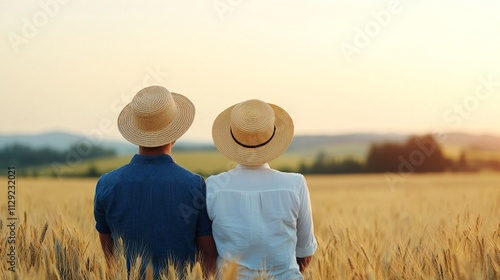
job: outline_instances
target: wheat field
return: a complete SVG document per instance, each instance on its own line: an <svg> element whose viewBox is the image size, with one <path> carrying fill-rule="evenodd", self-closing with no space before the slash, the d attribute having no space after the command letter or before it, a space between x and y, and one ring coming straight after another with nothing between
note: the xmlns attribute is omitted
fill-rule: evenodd
<svg viewBox="0 0 500 280"><path fill-rule="evenodd" d="M312 201L316 235L320 246L305 274L305 279L500 279L500 174L456 174L434 175L409 175L396 185L388 183L384 175L342 176L307 176ZM123 258L118 259L118 266L112 270L106 267L103 254L100 248L93 218L93 197L96 179L48 179L18 178L16 189L15 272L11 271L9 239L11 235L7 205L7 187L0 195L0 273L3 279L128 279ZM187 268L186 279L202 279L199 264ZM235 279L234 272L229 271L224 279ZM178 279L173 272L165 279ZM0 178L6 185L8 178Z"/></svg>

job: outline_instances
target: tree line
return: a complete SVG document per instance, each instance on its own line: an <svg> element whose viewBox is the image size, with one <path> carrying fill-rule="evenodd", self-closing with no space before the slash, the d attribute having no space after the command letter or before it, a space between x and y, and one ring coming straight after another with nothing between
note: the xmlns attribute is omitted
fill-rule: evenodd
<svg viewBox="0 0 500 280"><path fill-rule="evenodd" d="M27 145L17 143L15 144L8 145L0 149L0 157L2 160L2 164L19 168L36 167L51 164L55 162L65 162L73 155L77 155L82 159L87 159L117 155L115 150L95 145L74 144L64 150L58 150L50 147L34 148Z"/></svg>
<svg viewBox="0 0 500 280"><path fill-rule="evenodd" d="M299 172L306 174L334 174L365 173L386 173L384 172L403 173L444 172L444 171L461 172L477 171L484 168L500 171L500 161L492 160L476 161L472 164L468 162L463 152L457 161L445 157L441 147L432 135L425 135L423 136L413 136L403 143L396 143L390 142L371 144L366 160L363 162L350 158L342 160L337 160L327 157L326 153L320 152L311 164L300 163Z"/></svg>
<svg viewBox="0 0 500 280"><path fill-rule="evenodd" d="M387 172L400 173L442 172L446 171L459 172L468 172L486 169L500 171L500 161L481 159L468 160L464 151L456 161L445 157L441 147L431 134L423 136L413 136L403 143L386 142L382 143L375 143L370 146L367 157L363 160L353 158L337 159L330 157L324 152L320 152L310 164L302 162L298 168L288 169L282 171L298 172L305 174L345 174L368 173L383 173ZM87 145L77 143L64 150L58 150L50 147L36 148L21 144L13 144L0 148L0 158L3 165L16 167L25 172L24 176L38 176L38 167L59 163L61 164L95 158L113 156L117 154L115 150L96 145ZM103 173L94 164L81 174L65 174L65 176L77 176L98 177ZM0 170L0 175L5 175L6 170ZM205 177L212 174L204 174Z"/></svg>

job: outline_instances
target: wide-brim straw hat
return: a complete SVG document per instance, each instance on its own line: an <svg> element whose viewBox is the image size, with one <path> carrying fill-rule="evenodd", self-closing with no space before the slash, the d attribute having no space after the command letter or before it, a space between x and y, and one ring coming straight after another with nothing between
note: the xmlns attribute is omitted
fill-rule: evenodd
<svg viewBox="0 0 500 280"><path fill-rule="evenodd" d="M165 145L178 139L189 129L193 122L195 114L195 108L192 102L186 97L180 94L172 93L165 88L160 86L149 86L139 91L134 97L131 102L124 107L118 118L118 128L123 137L128 141L139 146L148 147L157 147Z"/></svg>
<svg viewBox="0 0 500 280"><path fill-rule="evenodd" d="M293 139L294 129L293 121L289 114L283 109L276 105L267 103L257 99L253 99L231 106L218 115L213 124L212 131L212 137L215 145L220 152L228 158L241 164L248 165L258 165L269 162L285 152Z"/></svg>

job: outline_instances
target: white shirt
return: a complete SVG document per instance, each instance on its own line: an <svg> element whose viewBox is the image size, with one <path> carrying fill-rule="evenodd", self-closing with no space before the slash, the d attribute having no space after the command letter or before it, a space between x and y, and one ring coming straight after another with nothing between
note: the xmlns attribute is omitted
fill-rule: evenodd
<svg viewBox="0 0 500 280"><path fill-rule="evenodd" d="M212 227L214 239L216 243L219 256L224 261L230 261L237 262L240 267L240 279L251 278L253 273L264 270L275 279L302 279L295 257L305 257L312 256L317 248L317 244L314 234L310 199L308 190L304 176L296 173L286 173L271 169L267 163L259 166L252 166L238 165L235 169L210 177L206 180L207 190L207 209L209 217L213 222Z"/></svg>

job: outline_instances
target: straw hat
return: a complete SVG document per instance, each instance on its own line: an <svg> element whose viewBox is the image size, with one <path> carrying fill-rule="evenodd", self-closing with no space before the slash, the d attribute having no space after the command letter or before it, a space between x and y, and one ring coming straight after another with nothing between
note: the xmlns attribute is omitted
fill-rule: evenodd
<svg viewBox="0 0 500 280"><path fill-rule="evenodd" d="M212 131L212 135L214 143L218 150L228 158L242 164L249 165L259 165L270 161L276 158L284 152L288 147L292 140L294 131L293 121L287 112L278 106L266 103L260 100L253 99L231 106L218 115L213 124Z"/></svg>
<svg viewBox="0 0 500 280"><path fill-rule="evenodd" d="M118 127L120 132L125 139L134 144L145 147L156 147L165 145L174 141L181 137L189 128L194 120L195 110L193 103L186 97L180 94L172 93L165 88L160 86L150 86L141 90L135 95L133 99L121 112L118 118Z"/></svg>

